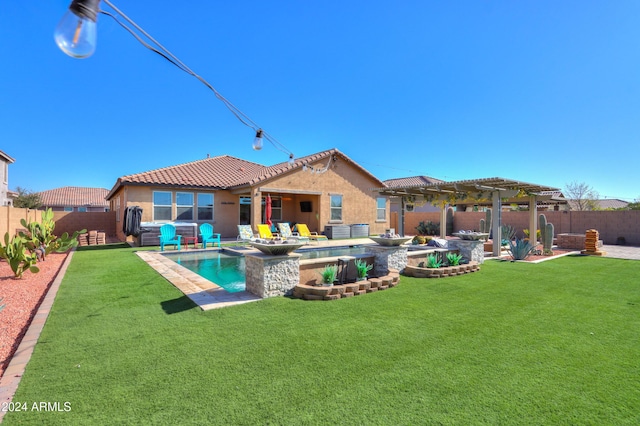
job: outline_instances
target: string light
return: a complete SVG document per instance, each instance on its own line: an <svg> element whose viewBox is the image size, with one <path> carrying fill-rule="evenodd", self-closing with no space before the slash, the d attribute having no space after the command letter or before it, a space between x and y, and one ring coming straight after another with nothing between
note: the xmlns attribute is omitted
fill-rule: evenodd
<svg viewBox="0 0 640 426"><path fill-rule="evenodd" d="M294 154L276 139L265 131L221 94L209 83L205 79L194 72L175 56L108 0L72 0L68 11L57 26L54 36L57 44L63 52L74 58L87 58L94 53L97 40L97 14L100 13L110 17L133 36L145 47L164 58L181 70L197 79L214 93L216 97L225 105L240 122L257 133L252 147L257 150L262 149L263 139L267 140L276 148L289 156L289 163L293 164ZM98 8L101 1L108 5L116 14ZM135 29L135 31L120 21L119 16Z"/></svg>

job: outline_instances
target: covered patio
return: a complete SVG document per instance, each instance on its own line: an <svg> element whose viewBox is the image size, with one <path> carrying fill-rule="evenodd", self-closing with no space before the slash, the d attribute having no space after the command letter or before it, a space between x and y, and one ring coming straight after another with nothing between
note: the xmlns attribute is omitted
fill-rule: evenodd
<svg viewBox="0 0 640 426"><path fill-rule="evenodd" d="M408 201L415 202L428 202L440 207L440 237L445 239L447 217L446 212L447 206L454 206L460 204L466 204L491 205L494 213L492 217L493 243L492 250L494 256L499 256L501 248L501 218L502 204L522 204L524 199L528 200L529 212L529 225L530 235L537 235L537 206L539 202L548 202L559 189L543 185L523 182L499 177L425 184L379 188L373 189L382 195L401 197L401 214L398 233L404 236L404 219L405 205Z"/></svg>

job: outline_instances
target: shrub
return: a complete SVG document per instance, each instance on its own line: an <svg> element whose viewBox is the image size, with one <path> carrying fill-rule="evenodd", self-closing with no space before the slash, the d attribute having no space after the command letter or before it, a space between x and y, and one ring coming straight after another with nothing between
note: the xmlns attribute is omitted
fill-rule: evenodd
<svg viewBox="0 0 640 426"><path fill-rule="evenodd" d="M438 235L440 232L440 225L439 223L435 223L431 221L421 221L417 227L416 228L416 229L420 235Z"/></svg>
<svg viewBox="0 0 640 426"><path fill-rule="evenodd" d="M454 253L449 251L446 255L448 264L450 266L458 266L463 256L460 254Z"/></svg>
<svg viewBox="0 0 640 426"><path fill-rule="evenodd" d="M437 255L433 254L429 254L427 257L427 262L426 267L429 268L438 268L442 266L442 261Z"/></svg>
<svg viewBox="0 0 640 426"><path fill-rule="evenodd" d="M532 252L536 247L527 240L515 238L515 242L509 240L509 252L513 260L523 260L527 258Z"/></svg>
<svg viewBox="0 0 640 426"><path fill-rule="evenodd" d="M371 270L373 268L373 264L369 265L366 261L360 259L356 259L354 263L357 271L357 277L360 279L365 279L367 276L367 272Z"/></svg>
<svg viewBox="0 0 640 426"><path fill-rule="evenodd" d="M10 266L16 278L21 278L25 270L28 270L33 273L40 272L36 265L37 261L37 257L35 252L30 252L25 243L25 239L21 236L15 236L11 239L8 232L4 235L4 245L0 243L0 257L4 258Z"/></svg>
<svg viewBox="0 0 640 426"><path fill-rule="evenodd" d="M321 273L322 279L322 283L325 284L333 284L337 277L337 265L333 264L335 265L326 265L324 269L323 269Z"/></svg>

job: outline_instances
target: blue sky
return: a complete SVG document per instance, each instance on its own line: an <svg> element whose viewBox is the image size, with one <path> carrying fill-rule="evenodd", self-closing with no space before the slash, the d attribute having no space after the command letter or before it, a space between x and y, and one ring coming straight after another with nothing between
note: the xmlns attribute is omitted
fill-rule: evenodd
<svg viewBox="0 0 640 426"><path fill-rule="evenodd" d="M588 183L603 197L632 200L640 197L640 1L377 1L250 1L216 2L195 0L190 2L113 0L114 4L298 157L335 147L381 179L425 175L447 180L501 177L562 188L572 181ZM68 7L69 1L53 0L39 2L4 2L0 9L0 53L5 65L0 68L0 148L17 161L9 167L9 185L37 191L66 186L112 187L118 177L218 155L227 154L266 165L286 161L287 156L266 142L263 151L252 151L253 131L240 123L204 85L145 48L107 16L99 15L97 52L89 59L75 60L60 52L53 40L53 29Z"/></svg>

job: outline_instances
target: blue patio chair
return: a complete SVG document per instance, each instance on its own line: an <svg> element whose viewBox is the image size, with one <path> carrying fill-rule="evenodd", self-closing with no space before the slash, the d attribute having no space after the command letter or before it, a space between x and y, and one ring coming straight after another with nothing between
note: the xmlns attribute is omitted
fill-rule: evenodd
<svg viewBox="0 0 640 426"><path fill-rule="evenodd" d="M200 225L200 232L202 239L203 248L207 248L207 242L211 242L213 246L217 243L218 247L221 247L221 238L220 240L221 235L218 233L213 233L214 229L212 225L207 223L205 223Z"/></svg>
<svg viewBox="0 0 640 426"><path fill-rule="evenodd" d="M164 245L174 245L179 251L181 248L181 235L176 235L176 227L172 224L165 224L160 227L160 243L161 251L164 251Z"/></svg>

